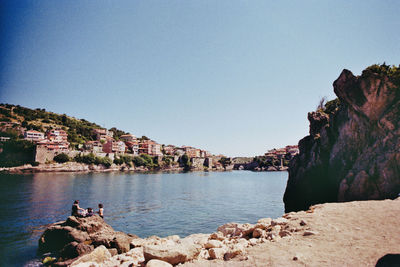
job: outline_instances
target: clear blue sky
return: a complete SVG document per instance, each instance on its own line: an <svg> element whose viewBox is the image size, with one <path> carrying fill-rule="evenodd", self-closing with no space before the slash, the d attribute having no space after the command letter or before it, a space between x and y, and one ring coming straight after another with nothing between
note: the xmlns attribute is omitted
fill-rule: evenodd
<svg viewBox="0 0 400 267"><path fill-rule="evenodd" d="M165 144L190 145L231 156L263 154L267 149L296 143L308 133L307 112L315 110L320 97L334 98L332 83L345 67L358 75L366 66L376 63L400 64L400 1L319 1L199 1L13 1L4 1L0 2L0 102L9 103L61 113L95 122L109 128L116 127L139 136L145 135Z"/></svg>

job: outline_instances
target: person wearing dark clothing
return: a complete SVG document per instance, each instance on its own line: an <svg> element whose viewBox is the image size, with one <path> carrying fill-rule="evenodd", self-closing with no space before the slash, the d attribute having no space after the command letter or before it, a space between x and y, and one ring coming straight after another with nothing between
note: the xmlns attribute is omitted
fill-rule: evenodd
<svg viewBox="0 0 400 267"><path fill-rule="evenodd" d="M79 213L80 210L85 210L79 207L79 200L75 200L73 205L72 206L71 216L80 217L81 215Z"/></svg>

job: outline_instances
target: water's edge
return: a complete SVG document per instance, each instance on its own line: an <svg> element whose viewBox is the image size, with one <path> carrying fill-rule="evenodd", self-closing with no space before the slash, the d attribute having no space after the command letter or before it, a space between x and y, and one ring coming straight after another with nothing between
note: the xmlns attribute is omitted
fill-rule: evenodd
<svg viewBox="0 0 400 267"><path fill-rule="evenodd" d="M250 222L255 223L259 218L266 217L276 218L283 214L282 194L286 185L287 173L281 172L253 172L231 171L224 172L152 173L147 174L112 172L108 173L43 173L18 175L0 174L0 183L5 186L0 187L0 233L5 237L0 242L0 256L10 265L22 265L36 256L37 241L48 224L64 220L68 217L73 200L79 199L83 208L91 207L97 210L97 205L100 201L105 207L105 221L118 231L135 234L142 238L154 235L162 237L176 235L183 237L195 233L214 233L217 227L225 223L234 221L240 223ZM20 256L12 257L13 253Z"/></svg>

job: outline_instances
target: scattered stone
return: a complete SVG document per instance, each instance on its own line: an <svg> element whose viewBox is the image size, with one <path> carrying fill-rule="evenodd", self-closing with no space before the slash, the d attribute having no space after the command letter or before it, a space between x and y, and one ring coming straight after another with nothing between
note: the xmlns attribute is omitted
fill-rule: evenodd
<svg viewBox="0 0 400 267"><path fill-rule="evenodd" d="M298 259L297 255L296 257L295 255L293 258L293 261L297 261Z"/></svg>
<svg viewBox="0 0 400 267"><path fill-rule="evenodd" d="M268 233L267 236L267 240L274 241L278 241L281 237L280 238L279 234L272 233Z"/></svg>
<svg viewBox="0 0 400 267"><path fill-rule="evenodd" d="M263 219L259 219L257 223L259 224L270 225L272 221L272 219L270 218L261 218Z"/></svg>
<svg viewBox="0 0 400 267"><path fill-rule="evenodd" d="M135 239L133 239L130 244L131 247L133 248L138 247L142 247L146 241L145 239L137 238Z"/></svg>
<svg viewBox="0 0 400 267"><path fill-rule="evenodd" d="M259 238L265 234L265 231L259 228L256 228L253 232L252 236L254 237L252 238Z"/></svg>
<svg viewBox="0 0 400 267"><path fill-rule="evenodd" d="M124 253L130 250L130 245L132 238L126 234L122 232L115 232L115 236L110 243L110 244L112 248L116 248L119 254Z"/></svg>
<svg viewBox="0 0 400 267"><path fill-rule="evenodd" d="M118 252L116 248L112 248L108 249L108 250L112 256L114 256L118 254Z"/></svg>
<svg viewBox="0 0 400 267"><path fill-rule="evenodd" d="M210 259L224 259L224 256L226 252L226 249L224 248L213 248L209 249L209 251Z"/></svg>
<svg viewBox="0 0 400 267"><path fill-rule="evenodd" d="M145 261L143 249L143 247L137 247L139 248L134 248L129 251L126 253L124 254L128 257L133 261L135 265L139 265L141 263Z"/></svg>
<svg viewBox="0 0 400 267"><path fill-rule="evenodd" d="M224 236L228 236L229 235L233 237L244 237L248 236L254 231L255 227L256 226L248 223L244 224L234 223L229 223L218 227L218 229L217 230L223 233Z"/></svg>
<svg viewBox="0 0 400 267"><path fill-rule="evenodd" d="M304 226L307 225L306 221L302 220L301 219L300 226Z"/></svg>
<svg viewBox="0 0 400 267"><path fill-rule="evenodd" d="M247 247L251 246L250 245L249 241L243 238L240 238L235 240L237 245L238 244L239 244L246 248Z"/></svg>
<svg viewBox="0 0 400 267"><path fill-rule="evenodd" d="M169 263L174 265L179 263L183 263L189 260L195 259L201 251L201 246L194 244L186 244L164 245L147 245L143 246L143 250L144 256L146 261L153 259L158 259Z"/></svg>
<svg viewBox="0 0 400 267"><path fill-rule="evenodd" d="M282 237L290 237L291 235L290 231L284 230L283 230L279 232L279 236Z"/></svg>
<svg viewBox="0 0 400 267"><path fill-rule="evenodd" d="M279 225L276 225L271 228L271 232L279 233L282 229L283 228Z"/></svg>
<svg viewBox="0 0 400 267"><path fill-rule="evenodd" d="M208 260L210 258L209 251L206 249L202 249L199 254L197 258L199 260Z"/></svg>
<svg viewBox="0 0 400 267"><path fill-rule="evenodd" d="M228 253L227 251L224 255L224 260L229 260L239 255L243 254L246 250L246 246L240 243L236 243L238 244L230 245L228 248Z"/></svg>
<svg viewBox="0 0 400 267"><path fill-rule="evenodd" d="M95 262L82 262L84 263L80 263L76 265L73 266L77 267L100 267L100 265Z"/></svg>
<svg viewBox="0 0 400 267"><path fill-rule="evenodd" d="M155 259L153 259L149 261L146 265L146 267L172 267L172 265L170 263L163 261Z"/></svg>
<svg viewBox="0 0 400 267"><path fill-rule="evenodd" d="M209 238L211 239L210 235L208 234L192 234L180 240L180 243L183 244L197 244L201 246L202 247L208 242ZM224 239L225 238L221 239L224 240Z"/></svg>
<svg viewBox="0 0 400 267"><path fill-rule="evenodd" d="M258 241L256 238L251 238L249 241L250 245L254 246L257 245Z"/></svg>
<svg viewBox="0 0 400 267"><path fill-rule="evenodd" d="M249 259L249 256L247 255L243 255L239 256L238 260L241 261L245 261Z"/></svg>
<svg viewBox="0 0 400 267"><path fill-rule="evenodd" d="M82 256L72 263L71 266L76 266L81 263L92 262L100 264L107 260L111 258L111 254L110 253L105 246L100 246L96 248L90 253Z"/></svg>
<svg viewBox="0 0 400 267"><path fill-rule="evenodd" d="M219 248L223 247L223 243L221 241L217 240L209 240L204 246L204 248L208 249L213 248Z"/></svg>
<svg viewBox="0 0 400 267"><path fill-rule="evenodd" d="M220 241L225 240L225 237L223 233L221 232L215 232L217 233L212 233L209 238L211 239L220 240Z"/></svg>
<svg viewBox="0 0 400 267"><path fill-rule="evenodd" d="M315 231L313 231L307 230L309 231L305 231L303 234L303 236L307 236L316 235L319 233Z"/></svg>
<svg viewBox="0 0 400 267"><path fill-rule="evenodd" d="M167 240L171 240L175 242L178 242L180 239L179 235L174 235L166 237Z"/></svg>
<svg viewBox="0 0 400 267"><path fill-rule="evenodd" d="M272 219L271 224L272 226L279 225L284 225L288 223L288 220L284 218L278 218L273 220Z"/></svg>

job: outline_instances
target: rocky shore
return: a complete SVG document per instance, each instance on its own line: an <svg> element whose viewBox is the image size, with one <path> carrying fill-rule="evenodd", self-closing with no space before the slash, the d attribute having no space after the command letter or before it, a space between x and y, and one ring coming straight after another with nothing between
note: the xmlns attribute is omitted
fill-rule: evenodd
<svg viewBox="0 0 400 267"><path fill-rule="evenodd" d="M185 168L177 165L175 166L170 166L165 168L149 169L145 167L134 167L123 164L124 165L120 165L112 164L109 168L102 165L90 165L82 163L72 162L68 162L66 163L57 163L41 164L37 166L33 166L28 164L22 166L12 167L0 167L0 173L15 174L45 173L46 172L136 172L140 173L151 172L181 172L185 171ZM193 168L189 171L220 171L243 170L248 170L239 168L235 169L233 165L229 166L209 169L199 168ZM286 171L289 169L286 167L281 168L277 167L270 167L268 168L259 168L249 169L250 171L254 171L258 172L263 171Z"/></svg>
<svg viewBox="0 0 400 267"><path fill-rule="evenodd" d="M265 218L261 219L255 224L228 223L217 228L217 232L210 234L194 234L181 239L178 235L162 238L154 236L143 239L136 236L115 231L98 216L83 218L70 217L64 222L59 222L48 227L39 240L39 251L55 253L56 258L46 257L47 262L53 261L54 266L145 266L149 267L178 265L191 267L210 266L368 266L374 266L380 258L388 254L400 254L400 229L398 225L400 218L400 197L395 200L367 201L340 203L330 203L313 206L307 211L286 213L280 218L275 219ZM391 257L396 261L399 255Z"/></svg>
<svg viewBox="0 0 400 267"><path fill-rule="evenodd" d="M112 164L109 168L102 165L87 164L74 162L68 162L66 163L59 163L41 164L37 166L33 166L28 164L22 166L12 167L6 167L0 168L0 173L19 174L39 173L44 172L122 172L147 172L156 171L175 172L179 172L184 171L184 168L179 166L170 166L167 168L153 169L149 169L145 167L133 167L126 165L120 165Z"/></svg>

